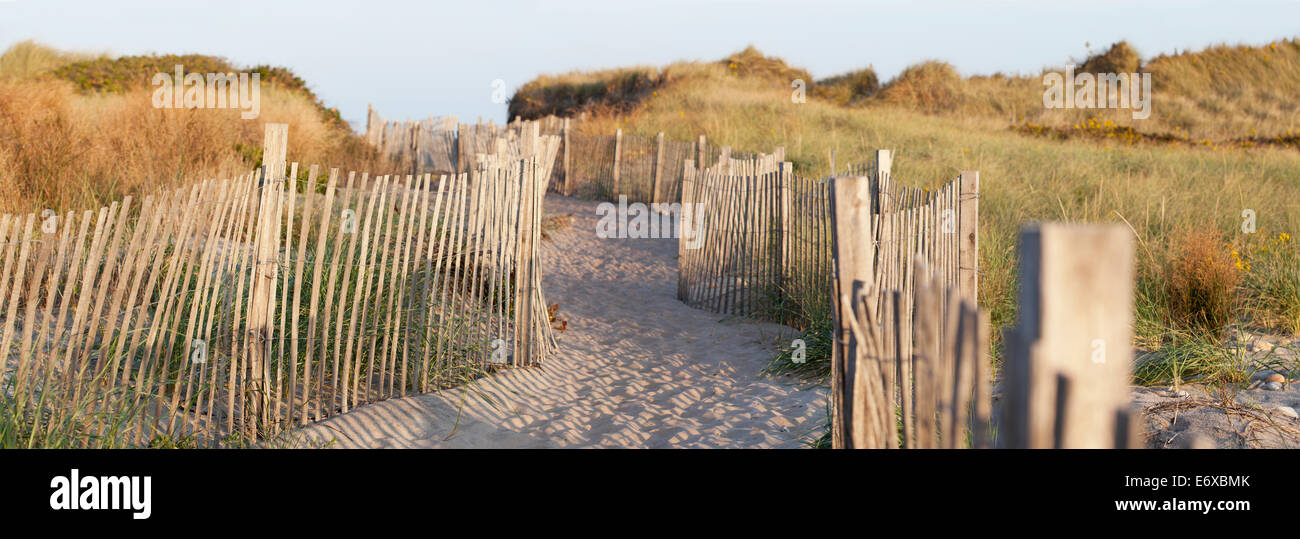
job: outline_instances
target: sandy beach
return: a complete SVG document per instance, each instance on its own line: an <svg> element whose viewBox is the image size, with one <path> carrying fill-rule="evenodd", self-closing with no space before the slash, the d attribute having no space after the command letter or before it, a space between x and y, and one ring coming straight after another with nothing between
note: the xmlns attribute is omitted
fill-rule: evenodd
<svg viewBox="0 0 1300 539"><path fill-rule="evenodd" d="M791 339L791 328L728 317L688 307L676 299L677 239L603 239L596 237L597 203L547 195L545 214L573 214L572 226L543 245L544 287L548 302L560 304L558 316L568 321L567 330L558 334L559 350L543 367L503 371L459 388L372 404L303 429L308 438L335 439L334 448L525 448L560 447L687 448L797 448L819 433L826 421L826 389L785 377L774 378L760 373L780 341Z"/></svg>

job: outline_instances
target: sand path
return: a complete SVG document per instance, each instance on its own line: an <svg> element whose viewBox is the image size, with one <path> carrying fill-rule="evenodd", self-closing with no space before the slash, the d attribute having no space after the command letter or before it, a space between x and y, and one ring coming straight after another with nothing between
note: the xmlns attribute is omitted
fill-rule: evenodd
<svg viewBox="0 0 1300 539"><path fill-rule="evenodd" d="M596 238L597 203L550 195L546 201L546 214L573 213L573 227L557 235L543 247L544 288L548 301L560 303L559 316L568 320L568 329L559 335L559 352L541 368L508 370L474 382L472 386L371 404L304 429L310 437L335 437L338 447L390 448L679 447L797 447L825 425L826 388L760 375L779 339L790 339L790 329L779 325L749 322L690 308L676 299L676 240Z"/></svg>

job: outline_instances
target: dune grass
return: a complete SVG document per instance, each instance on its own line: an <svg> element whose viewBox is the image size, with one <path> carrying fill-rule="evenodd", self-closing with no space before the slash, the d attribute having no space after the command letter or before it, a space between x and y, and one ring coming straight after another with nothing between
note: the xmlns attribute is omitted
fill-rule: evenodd
<svg viewBox="0 0 1300 539"><path fill-rule="evenodd" d="M28 41L13 46L0 57L0 212L37 212L50 208L58 213L96 207L129 194L139 196L173 188L200 177L230 177L259 165L265 122L290 123L290 159L356 170L393 170L392 164L368 146L312 94L303 82L286 69L263 66L251 68L263 74L260 117L242 121L237 109L153 109L148 75L180 61L191 71L235 69L225 60L201 56L144 56L120 58L64 53Z"/></svg>
<svg viewBox="0 0 1300 539"><path fill-rule="evenodd" d="M511 114L532 117L548 114L573 115L584 111L604 115L642 110L659 95L650 90L707 81L715 87L720 74L746 80L747 86L779 88L789 95L795 78L807 82L809 96L838 105L859 108L891 107L975 121L988 126L1036 126L1052 130L1083 129L1090 120L1139 133L1143 139L1168 140L1215 146L1249 143L1300 146L1300 109L1293 96L1300 92L1300 39L1284 39L1257 46L1214 45L1199 51L1157 55L1145 59L1126 42L1119 42L1102 51L1072 61L1078 73L1150 73L1153 87L1152 110L1157 112L1147 119L1135 119L1129 109L1046 109L1043 105L1043 74L1064 71L1064 64L1024 74L961 74L956 67L941 61L923 61L907 68L893 79L882 83L870 67L815 81L807 72L749 47L718 62L679 63L661 68L645 67L544 76L521 88L515 99L530 106L516 108L512 100ZM582 99L554 100L545 88L561 88L576 85L584 88ZM613 91L624 88L630 72L655 83L644 92ZM619 95L618 107L610 106L607 95ZM1100 132L1090 134L1104 139L1112 133Z"/></svg>
<svg viewBox="0 0 1300 539"><path fill-rule="evenodd" d="M105 449L126 447L122 436L139 417L139 407L116 408L101 411L96 408L99 402L110 400L127 400L120 391L112 393L83 394L72 403L62 402L61 396L38 388L31 392L16 392L14 386L15 378L10 376L0 386L0 448L94 448Z"/></svg>
<svg viewBox="0 0 1300 539"><path fill-rule="evenodd" d="M832 332L833 328L829 317L815 318L811 326L797 335L795 339L802 342L803 357L796 363L796 345L792 342L779 348L777 354L764 370L766 374L779 375L790 374L798 376L802 379L820 382L828 379L831 373L830 359L833 342Z"/></svg>

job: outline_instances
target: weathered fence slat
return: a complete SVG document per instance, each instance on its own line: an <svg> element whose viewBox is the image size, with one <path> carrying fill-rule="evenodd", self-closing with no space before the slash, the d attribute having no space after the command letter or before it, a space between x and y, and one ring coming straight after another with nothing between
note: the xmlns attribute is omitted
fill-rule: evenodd
<svg viewBox="0 0 1300 539"><path fill-rule="evenodd" d="M536 365L554 348L538 266L541 199L551 180L562 139L529 124L512 126L511 137L494 139L498 152L484 157L484 169L451 176L349 177L343 186L337 168L321 183L314 165L305 181L297 179L298 163L287 163L287 125L268 124L263 169L233 180L205 180L177 190L148 196L138 209L129 197L99 209L56 215L0 215L0 295L7 305L0 314L0 347L17 362L0 362L0 378L16 385L8 389L27 428L21 442L38 446L57 430L72 432L78 446L202 444L219 446L237 438L249 442L280 435L293 426L332 415L367 402L436 388L482 373L489 356L484 342L512 336L522 344L512 364ZM427 134L410 130L407 140L423 149Z"/></svg>

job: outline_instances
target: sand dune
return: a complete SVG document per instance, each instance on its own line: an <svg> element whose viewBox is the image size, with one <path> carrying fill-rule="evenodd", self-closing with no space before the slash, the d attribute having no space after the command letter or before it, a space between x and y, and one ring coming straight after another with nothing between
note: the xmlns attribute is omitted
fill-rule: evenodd
<svg viewBox="0 0 1300 539"><path fill-rule="evenodd" d="M546 213L574 213L573 226L544 245L544 284L548 301L560 303L559 316L568 320L568 329L559 336L559 352L541 368L511 370L482 379L466 387L372 404L306 428L302 433L315 438L336 438L336 447L393 448L438 448L627 447L635 448L798 447L825 424L826 388L807 386L792 378L772 378L760 374L778 340L789 339L792 331L783 326L745 321L690 308L676 300L676 240L596 238L596 203L548 195Z"/></svg>

